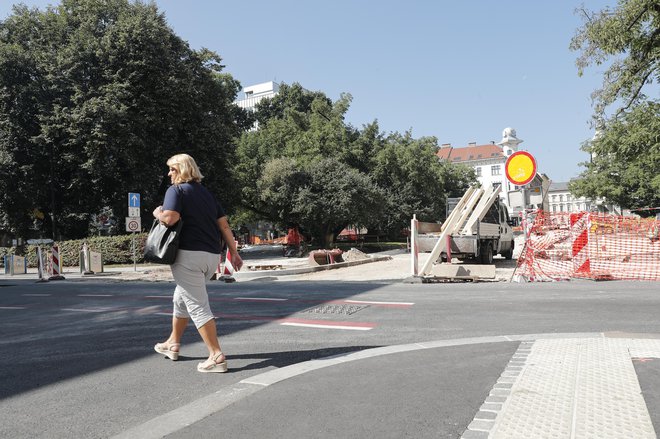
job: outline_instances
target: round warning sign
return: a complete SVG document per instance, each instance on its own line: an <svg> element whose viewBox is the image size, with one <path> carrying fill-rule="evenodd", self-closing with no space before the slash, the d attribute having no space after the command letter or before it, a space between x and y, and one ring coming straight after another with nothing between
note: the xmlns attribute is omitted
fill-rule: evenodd
<svg viewBox="0 0 660 439"><path fill-rule="evenodd" d="M129 232L139 232L141 228L141 218L139 217L126 217L126 231Z"/></svg>
<svg viewBox="0 0 660 439"><path fill-rule="evenodd" d="M512 183L519 186L525 185L531 182L535 176L537 168L535 159L531 154L525 151L516 151L507 160L505 166L505 171L507 179Z"/></svg>

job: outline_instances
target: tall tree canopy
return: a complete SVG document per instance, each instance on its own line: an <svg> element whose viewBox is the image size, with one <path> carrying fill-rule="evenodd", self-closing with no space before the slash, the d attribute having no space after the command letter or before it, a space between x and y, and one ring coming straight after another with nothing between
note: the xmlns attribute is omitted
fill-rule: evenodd
<svg viewBox="0 0 660 439"><path fill-rule="evenodd" d="M570 44L570 49L581 52L577 60L578 74L582 75L585 69L593 65L599 66L604 64L609 65L603 76L603 86L598 90L594 91L595 117L600 119L605 117L605 113L608 107L618 102L622 105L615 111L620 112L647 99L644 90L649 88L652 83L658 84L660 80L660 3L656 0L619 0L618 7L613 10L607 8L598 12L592 12L585 9L578 10L584 21L583 27L579 29ZM653 89L657 99L657 86Z"/></svg>
<svg viewBox="0 0 660 439"><path fill-rule="evenodd" d="M583 149L592 155L592 162L584 164L586 168L580 179L571 183L571 191L579 196L601 197L627 208L660 207L660 155L658 89L660 78L660 3L656 0L620 0L616 8L593 13L583 9L579 10L585 22L571 42L571 49L581 51L577 63L579 75L590 65L607 65L604 75L602 88L593 92L594 106L594 123L598 135L583 145Z"/></svg>
<svg viewBox="0 0 660 439"><path fill-rule="evenodd" d="M46 236L84 237L91 215L109 207L116 217L126 216L126 193L141 192L145 216L159 202L167 182L165 160L173 154L184 151L195 157L206 176L207 184L217 190L230 185L229 165L233 159L233 139L250 124L249 116L232 104L241 86L231 76L222 73L221 57L207 49L194 51L174 33L154 4L124 0L62 0L61 5L41 11L17 5L12 15L0 24L0 166L0 228L25 237L36 211L44 213ZM230 205L237 200L224 198Z"/></svg>
<svg viewBox="0 0 660 439"><path fill-rule="evenodd" d="M255 116L259 123L259 129L245 133L239 141L236 174L240 177L245 208L252 210L258 217L283 225L296 222L313 235L318 244L326 245L347 225L365 226L382 233L396 235L408 225L413 213L429 221L441 219L447 192L459 184L463 189L474 180L475 173L440 163L435 155L438 141L434 138L413 139L411 133L383 135L375 122L359 130L344 122L344 117L349 108L351 97L343 94L335 103L320 92L309 92L297 84L290 85L283 84L278 95L258 104Z"/></svg>
<svg viewBox="0 0 660 439"><path fill-rule="evenodd" d="M622 116L609 122L607 126L588 146L588 150L592 155L592 160L584 165L587 169L583 178L571 182L571 189L574 193L587 196L593 199L602 197L620 206L635 209L646 207L660 207L660 104L656 102L647 102L625 112Z"/></svg>

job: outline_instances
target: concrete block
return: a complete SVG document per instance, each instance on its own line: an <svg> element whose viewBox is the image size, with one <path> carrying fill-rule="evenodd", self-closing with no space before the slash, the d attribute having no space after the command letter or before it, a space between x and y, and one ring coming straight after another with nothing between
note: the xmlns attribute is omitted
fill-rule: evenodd
<svg viewBox="0 0 660 439"><path fill-rule="evenodd" d="M453 277L469 277L483 279L495 279L495 265L462 264L435 264L431 270L431 276L452 278Z"/></svg>

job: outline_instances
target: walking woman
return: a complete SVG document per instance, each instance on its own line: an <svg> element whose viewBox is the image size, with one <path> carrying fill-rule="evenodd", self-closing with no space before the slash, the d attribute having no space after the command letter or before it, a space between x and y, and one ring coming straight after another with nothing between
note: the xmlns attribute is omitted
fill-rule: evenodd
<svg viewBox="0 0 660 439"><path fill-rule="evenodd" d="M171 266L172 275L176 283L173 298L172 332L165 342L155 344L155 351L173 360L178 360L181 339L189 320L193 321L209 351L209 358L196 366L199 372L227 372L227 364L225 356L222 352L218 339L215 319L210 308L206 284L216 270L221 252L221 235L230 250L232 266L239 271L243 263L239 254L224 210L214 197L201 183L203 176L193 158L186 154L178 154L170 158L167 162L169 169L168 175L172 184L166 192L162 206L157 207L153 212L153 216L166 226L174 226L181 218L183 222L176 260Z"/></svg>

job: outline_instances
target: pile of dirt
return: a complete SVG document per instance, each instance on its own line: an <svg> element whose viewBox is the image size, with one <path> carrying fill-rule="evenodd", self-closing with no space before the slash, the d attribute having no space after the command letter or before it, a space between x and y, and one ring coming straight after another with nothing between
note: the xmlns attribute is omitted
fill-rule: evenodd
<svg viewBox="0 0 660 439"><path fill-rule="evenodd" d="M368 259L369 257L368 255L359 250L355 248L351 248L351 249L343 253L342 256L343 261L348 262L356 261L359 260Z"/></svg>

